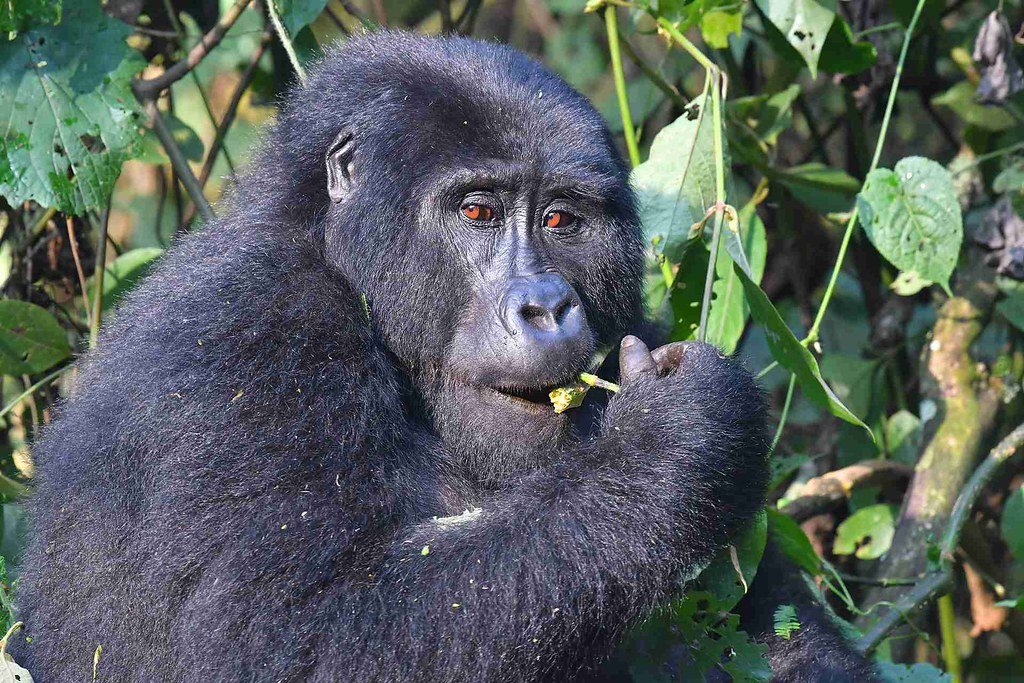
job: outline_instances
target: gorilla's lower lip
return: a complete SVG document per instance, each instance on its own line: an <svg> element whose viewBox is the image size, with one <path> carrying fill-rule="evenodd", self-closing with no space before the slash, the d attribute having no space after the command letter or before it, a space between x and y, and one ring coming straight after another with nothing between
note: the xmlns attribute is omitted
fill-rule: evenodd
<svg viewBox="0 0 1024 683"><path fill-rule="evenodd" d="M535 412L545 411L554 412L548 394L559 385L552 385L542 387L528 388L486 387L489 391L502 397L519 406Z"/></svg>

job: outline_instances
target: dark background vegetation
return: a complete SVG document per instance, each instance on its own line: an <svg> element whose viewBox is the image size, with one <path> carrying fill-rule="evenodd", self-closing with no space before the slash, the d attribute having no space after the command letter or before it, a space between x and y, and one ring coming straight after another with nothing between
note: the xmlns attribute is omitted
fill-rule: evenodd
<svg viewBox="0 0 1024 683"><path fill-rule="evenodd" d="M323 48L356 32L388 27L427 33L455 32L514 45L543 62L592 100L632 160L650 247L649 308L680 339L701 336L739 354L771 397L776 431L771 509L714 569L724 577L750 579L768 532L802 565L862 649L910 666L885 665L886 675L899 680L1013 680L1024 670L1024 474L1016 457L1024 411L1024 94L1022 10L1019 2L944 0L642 0L610 3L563 0L12 0L0 8L0 195L1 553L8 566L0 598L7 623L16 620L16 568L26 522L21 505L32 489L32 441L74 383L73 359L93 344L102 321L116 314L116 302L180 233L199 228L249 157L287 88ZM699 583L705 602L682 601L655 617L623 651L635 681L664 680L656 665L671 642L691 642L695 659L722 668L738 680L764 680L768 672L728 612L740 581ZM801 626L783 609L775 615L777 631L795 636Z"/></svg>

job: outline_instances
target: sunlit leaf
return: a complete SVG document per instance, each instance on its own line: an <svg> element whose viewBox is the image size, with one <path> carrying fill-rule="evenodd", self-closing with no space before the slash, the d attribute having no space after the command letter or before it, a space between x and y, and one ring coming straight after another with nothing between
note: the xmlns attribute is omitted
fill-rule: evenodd
<svg viewBox="0 0 1024 683"><path fill-rule="evenodd" d="M963 236L962 216L950 173L936 162L922 157L908 157L898 162L893 170L876 169L869 174L858 198L857 204L866 234L879 252L901 272L916 273L920 280L934 282L949 290L949 279L956 265Z"/></svg>
<svg viewBox="0 0 1024 683"><path fill-rule="evenodd" d="M880 558L890 547L895 531L896 508L885 504L876 504L859 509L838 526L832 552L841 555L855 554L858 558L867 560Z"/></svg>
<svg viewBox="0 0 1024 683"><path fill-rule="evenodd" d="M3 0L0 4L0 33L4 33L20 31L30 27L46 24L57 24L61 19L61 0Z"/></svg>
<svg viewBox="0 0 1024 683"><path fill-rule="evenodd" d="M986 130L997 132L1007 130L1019 125L1014 117L1003 108L996 106L984 105L977 102L975 98L976 93L975 88L969 81L962 80L945 92L932 98L932 104L950 108L965 122Z"/></svg>
<svg viewBox="0 0 1024 683"><path fill-rule="evenodd" d="M285 26L290 36L295 37L301 29L309 24L321 14L328 0L272 0L278 9L282 22Z"/></svg>
<svg viewBox="0 0 1024 683"><path fill-rule="evenodd" d="M835 18L836 0L755 0L756 5L804 59L812 75L816 76L820 56L828 34Z"/></svg>

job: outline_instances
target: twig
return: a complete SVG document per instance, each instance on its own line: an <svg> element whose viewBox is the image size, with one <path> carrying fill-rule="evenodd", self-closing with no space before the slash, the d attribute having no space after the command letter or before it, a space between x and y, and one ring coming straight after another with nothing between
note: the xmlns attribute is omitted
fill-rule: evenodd
<svg viewBox="0 0 1024 683"><path fill-rule="evenodd" d="M251 0L235 0L234 4L224 12L218 21L188 53L185 58L176 63L161 74L151 79L136 79L133 83L133 89L137 97L144 103L157 97L164 90L183 77L198 65L214 47L218 45L228 31L233 25Z"/></svg>
<svg viewBox="0 0 1024 683"><path fill-rule="evenodd" d="M276 4L276 0L268 0L266 4L268 12L271 22L300 82L306 83L306 73L298 58L294 48L293 42L281 20Z"/></svg>
<svg viewBox="0 0 1024 683"><path fill-rule="evenodd" d="M104 278L106 266L106 249L112 192L101 218L97 246L94 274L94 290L92 302L93 310L90 322L90 333L89 342L91 348L96 348L102 316Z"/></svg>
<svg viewBox="0 0 1024 683"><path fill-rule="evenodd" d="M72 253L81 289L86 311L87 321L91 328L92 320L90 306L85 275L81 262L77 244L77 238L73 222L73 217L69 216L66 219L66 225Z"/></svg>
<svg viewBox="0 0 1024 683"><path fill-rule="evenodd" d="M273 33L269 29L265 29L257 48L243 72L217 129L199 176L200 187L204 188L208 181L219 152L223 147L227 133L234 121L241 101L257 72L259 63L273 37Z"/></svg>
<svg viewBox="0 0 1024 683"><path fill-rule="evenodd" d="M1021 424L1000 441L981 464L977 467L956 501L940 546L940 567L927 574L925 578L910 591L898 599L865 633L858 642L858 650L867 653L874 649L889 632L914 611L927 603L947 587L951 577L954 554L964 525L980 493L997 472L1016 456L1024 444L1024 424Z"/></svg>
<svg viewBox="0 0 1024 683"><path fill-rule="evenodd" d="M166 151L171 162L172 167L195 204L199 213L206 222L214 219L215 215L204 195L201 187L179 147L168 129L154 99L146 100L144 104L146 110L153 122L154 131ZM143 96L136 89L136 94L141 100ZM138 81L132 87L136 88Z"/></svg>
<svg viewBox="0 0 1024 683"><path fill-rule="evenodd" d="M868 486L881 486L908 481L912 473L912 467L890 460L867 460L811 479L800 489L800 495L784 505L780 510L797 521L802 522L814 516L832 511L848 501L854 490Z"/></svg>
<svg viewBox="0 0 1024 683"><path fill-rule="evenodd" d="M620 50L616 10L615 5L608 5L605 9L605 16L606 30L613 73L625 141L631 164L634 168L640 164L640 156L636 138L636 134L630 111Z"/></svg>

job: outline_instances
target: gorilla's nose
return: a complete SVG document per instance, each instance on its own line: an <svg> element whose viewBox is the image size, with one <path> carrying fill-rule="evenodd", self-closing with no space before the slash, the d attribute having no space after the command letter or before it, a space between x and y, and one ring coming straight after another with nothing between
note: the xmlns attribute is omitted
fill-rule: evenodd
<svg viewBox="0 0 1024 683"><path fill-rule="evenodd" d="M573 340L581 334L583 314L579 297L569 283L557 274L546 273L532 276L515 277L509 284L501 313L507 329L513 334L521 334L529 340L540 343L562 343Z"/></svg>

